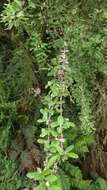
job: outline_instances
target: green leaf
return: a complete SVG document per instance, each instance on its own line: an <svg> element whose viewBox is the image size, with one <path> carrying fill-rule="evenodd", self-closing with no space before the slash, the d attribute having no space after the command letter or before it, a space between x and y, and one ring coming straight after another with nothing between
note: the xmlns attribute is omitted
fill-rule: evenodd
<svg viewBox="0 0 107 190"><path fill-rule="evenodd" d="M62 188L56 185L53 185L49 187L48 190L62 190Z"/></svg>
<svg viewBox="0 0 107 190"><path fill-rule="evenodd" d="M53 183L53 182L57 181L57 177L54 175L50 175L46 178L49 183Z"/></svg>
<svg viewBox="0 0 107 190"><path fill-rule="evenodd" d="M37 142L41 144L44 144L44 139L38 139Z"/></svg>
<svg viewBox="0 0 107 190"><path fill-rule="evenodd" d="M65 151L67 152L65 153L67 153L73 150L74 146L75 145L71 145L67 147Z"/></svg>
<svg viewBox="0 0 107 190"><path fill-rule="evenodd" d="M104 11L103 14L103 18L106 19L107 19L107 11Z"/></svg>
<svg viewBox="0 0 107 190"><path fill-rule="evenodd" d="M15 0L14 3L16 3L21 9L22 5L22 2L18 0Z"/></svg>
<svg viewBox="0 0 107 190"><path fill-rule="evenodd" d="M55 121L51 123L51 127L54 128L56 128L58 126L58 122L56 121Z"/></svg>
<svg viewBox="0 0 107 190"><path fill-rule="evenodd" d="M51 170L50 169L46 169L46 167L43 171L43 174L45 177L50 175L51 174Z"/></svg>
<svg viewBox="0 0 107 190"><path fill-rule="evenodd" d="M64 120L63 116L59 116L58 119L58 124L61 125L63 124Z"/></svg>
<svg viewBox="0 0 107 190"><path fill-rule="evenodd" d="M76 159L78 158L78 155L75 153L72 152L65 154L69 157Z"/></svg>
<svg viewBox="0 0 107 190"><path fill-rule="evenodd" d="M43 123L45 121L42 119L38 119L37 122L39 123Z"/></svg>
<svg viewBox="0 0 107 190"><path fill-rule="evenodd" d="M17 18L18 18L22 16L24 16L23 11L21 11L17 13Z"/></svg>
<svg viewBox="0 0 107 190"><path fill-rule="evenodd" d="M27 174L27 177L30 179L34 179L36 181L37 180L38 181L42 181L44 178L43 174L39 172L31 172Z"/></svg>
<svg viewBox="0 0 107 190"><path fill-rule="evenodd" d="M46 108L44 109L40 109L40 111L43 115L43 120L47 120L48 116L48 109Z"/></svg>
<svg viewBox="0 0 107 190"><path fill-rule="evenodd" d="M34 189L36 190L46 190L46 187L42 184L41 184Z"/></svg>
<svg viewBox="0 0 107 190"><path fill-rule="evenodd" d="M57 137L58 134L57 131L56 131L52 129L51 130L51 134L55 137Z"/></svg>
<svg viewBox="0 0 107 190"><path fill-rule="evenodd" d="M51 157L48 162L48 166L49 168L53 166L56 161L58 161L59 157L59 155L55 155Z"/></svg>
<svg viewBox="0 0 107 190"><path fill-rule="evenodd" d="M48 134L48 130L49 129L46 128L42 129L42 131L40 137L44 137Z"/></svg>
<svg viewBox="0 0 107 190"><path fill-rule="evenodd" d="M35 8L35 4L34 3L29 1L29 5L31 8Z"/></svg>

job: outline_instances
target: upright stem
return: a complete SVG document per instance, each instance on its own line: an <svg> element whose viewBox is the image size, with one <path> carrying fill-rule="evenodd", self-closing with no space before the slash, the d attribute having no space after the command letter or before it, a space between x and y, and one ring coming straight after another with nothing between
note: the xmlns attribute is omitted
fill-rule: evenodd
<svg viewBox="0 0 107 190"><path fill-rule="evenodd" d="M67 49L67 45L65 41L64 44L64 49L62 49L59 57L59 63L61 66L58 72L58 78L60 86L60 94L61 92L60 97L60 115L62 118L63 114L63 102L62 104L63 98L63 92L65 84L64 83L65 68L65 64L67 63L66 54L68 50ZM60 137L59 138L62 151L63 151L63 144L64 140L63 133L63 125L60 125Z"/></svg>

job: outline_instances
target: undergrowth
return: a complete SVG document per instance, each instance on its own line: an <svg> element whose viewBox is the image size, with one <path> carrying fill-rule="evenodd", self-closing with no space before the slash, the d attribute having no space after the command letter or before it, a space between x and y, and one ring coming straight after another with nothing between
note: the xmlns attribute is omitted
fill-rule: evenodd
<svg viewBox="0 0 107 190"><path fill-rule="evenodd" d="M107 16L106 2L95 0L96 2L83 0L79 1L63 0L56 1L50 0L51 1L29 0L25 1L15 0L0 3L1 11L0 46L0 140L0 190L30 189L41 190L98 190L106 190L107 186L106 181L93 170L87 180L81 170L81 163L89 153L95 142L96 129L95 128L95 110L96 106L95 102L99 97L101 86L101 81L106 80L107 71L106 48L107 26L106 28Z"/></svg>

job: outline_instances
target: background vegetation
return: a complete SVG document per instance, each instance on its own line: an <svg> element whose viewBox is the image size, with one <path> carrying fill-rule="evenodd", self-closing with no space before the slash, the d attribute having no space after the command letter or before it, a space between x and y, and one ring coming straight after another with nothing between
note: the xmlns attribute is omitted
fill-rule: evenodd
<svg viewBox="0 0 107 190"><path fill-rule="evenodd" d="M107 9L106 0L48 0L2 0L0 3L1 21L0 28L0 189L3 190L93 190L107 190L107 127L107 118Z"/></svg>

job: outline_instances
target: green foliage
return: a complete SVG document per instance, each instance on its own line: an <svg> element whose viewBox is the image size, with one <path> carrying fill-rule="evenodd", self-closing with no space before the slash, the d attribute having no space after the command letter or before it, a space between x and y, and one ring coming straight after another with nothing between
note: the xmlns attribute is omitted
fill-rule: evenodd
<svg viewBox="0 0 107 190"><path fill-rule="evenodd" d="M5 9L2 16L3 20L4 23L5 21L5 25L6 25L8 29L12 29L14 27L19 27L24 24L24 23L26 20L25 15L24 17L23 3L21 1L15 0L13 2L5 4L4 9L5 7ZM8 22L9 20L9 24L8 26Z"/></svg>
<svg viewBox="0 0 107 190"><path fill-rule="evenodd" d="M0 157L0 171L1 169L0 176L0 189L7 190L11 190L15 189L16 190L22 187L22 181L19 175L15 164L5 158L1 156Z"/></svg>
<svg viewBox="0 0 107 190"><path fill-rule="evenodd" d="M88 189L89 190L95 190L93 189L98 190L96 189L101 190L106 190L107 186L107 182L103 179L102 178L97 176L94 181L90 186Z"/></svg>
<svg viewBox="0 0 107 190"><path fill-rule="evenodd" d="M89 151L88 147L94 143L94 126L95 120L93 111L95 106L94 102L98 93L99 81L105 79L107 75L106 47L107 27L106 28L107 12L105 2L84 0L80 1L66 0L57 1L49 0L51 1L30 0L26 1L15 0L11 1L7 1L2 8L1 20L3 25L9 33L9 37L2 41L1 36L4 34L0 34L0 49L1 54L0 59L0 136L0 152L2 155L7 154L8 160L3 159L4 172L2 175L4 182L1 180L2 189L6 189L9 184L11 189L15 189L22 188L20 183L19 175L14 176L13 174L15 169L14 165L9 157L9 152L12 148L12 152L21 149L17 154L18 158L14 160L20 168L20 161L17 163L17 159L21 158L22 153L30 151L38 145L42 153L42 167L37 166L33 167L35 172L28 173L27 177L34 180L28 187L34 185L35 190L64 190L77 189L81 190L90 189L99 189L103 190L105 187L106 182L99 178L93 183L89 180L84 180L80 169L72 163L78 164L79 159L83 157ZM14 183L10 183L11 175L14 177ZM4 181L4 173L7 172L7 176ZM18 143L13 142L18 138ZM101 187L102 180L104 187ZM21 145L20 149L17 144ZM12 172L9 168L13 168ZM11 147L14 143L14 148ZM63 164L65 167L63 170Z"/></svg>

